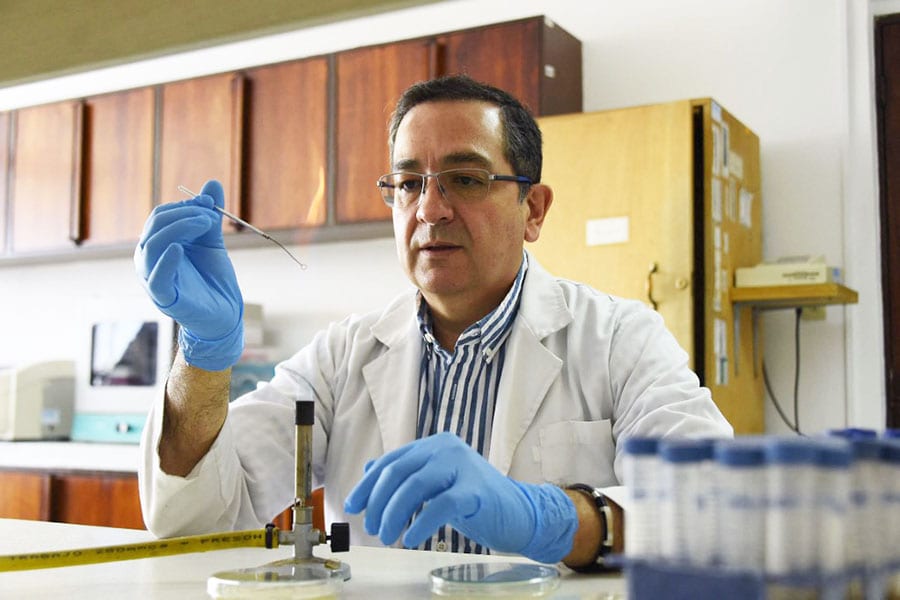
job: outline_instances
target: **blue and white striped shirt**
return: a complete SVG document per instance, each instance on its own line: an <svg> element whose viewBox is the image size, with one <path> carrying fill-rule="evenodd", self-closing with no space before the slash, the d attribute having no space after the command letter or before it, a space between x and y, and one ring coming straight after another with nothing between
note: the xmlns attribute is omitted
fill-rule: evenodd
<svg viewBox="0 0 900 600"><path fill-rule="evenodd" d="M460 336L452 353L441 347L434 336L432 316L426 302L419 296L417 317L423 338L423 347L419 385L419 410L416 437L420 438L447 431L453 432L487 458L490 445L490 435L497 393L502 372L506 350L505 342L509 336L512 322L517 314L521 290L527 268L527 255L523 254L523 261L513 285L501 303L490 313L466 329ZM448 526L444 526L423 545L424 549L450 550L471 553L490 553L488 549L469 540Z"/></svg>

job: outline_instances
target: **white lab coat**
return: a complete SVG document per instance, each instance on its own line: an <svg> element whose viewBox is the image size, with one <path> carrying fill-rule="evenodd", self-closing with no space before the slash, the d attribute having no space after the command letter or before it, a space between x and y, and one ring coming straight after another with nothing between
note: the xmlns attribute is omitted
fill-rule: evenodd
<svg viewBox="0 0 900 600"><path fill-rule="evenodd" d="M159 469L157 447L161 422L162 398L151 412L143 437L144 459L139 473L142 505L148 528L160 537L261 526L294 500L294 400L316 400L313 460L314 485L325 485L326 522L349 521L352 544L381 544L363 531L362 516L344 514L343 501L361 476L366 462L415 439L422 341L415 316L415 294L411 291L392 302L383 312L349 318L318 334L312 343L278 366L272 382L234 402L223 428L210 451L186 478L167 475ZM518 315L513 323L493 420L489 460L500 472L525 482L586 483L598 487L616 485L621 478L621 453L616 451L616 440L626 436L656 436L729 437L733 431L687 364L688 357L665 327L660 316L640 302L616 298L571 281L553 278L530 256Z"/></svg>

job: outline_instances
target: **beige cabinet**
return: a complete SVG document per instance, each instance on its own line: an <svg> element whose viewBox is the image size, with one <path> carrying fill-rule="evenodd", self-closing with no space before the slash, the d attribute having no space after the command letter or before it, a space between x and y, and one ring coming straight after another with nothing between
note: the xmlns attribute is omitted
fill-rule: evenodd
<svg viewBox="0 0 900 600"><path fill-rule="evenodd" d="M538 119L544 136L544 181L555 190L554 202L538 241L528 249L554 274L586 282L604 292L641 300L658 310L675 336L691 357L692 366L738 433L762 432L764 425L760 340L752 340L751 311L735 311L730 298L734 268L754 265L761 260L761 212L758 137L713 100L703 99Z"/></svg>

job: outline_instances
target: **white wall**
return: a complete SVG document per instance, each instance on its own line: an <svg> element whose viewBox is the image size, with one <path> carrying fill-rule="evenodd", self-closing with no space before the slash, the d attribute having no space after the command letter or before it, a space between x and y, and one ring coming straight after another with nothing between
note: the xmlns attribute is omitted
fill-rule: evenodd
<svg viewBox="0 0 900 600"><path fill-rule="evenodd" d="M884 399L876 177L872 106L871 14L900 11L900 0L655 0L516 0L456 0L85 74L0 90L0 110L31 104L176 79L347 48L544 13L582 41L584 56L584 106L586 111L694 97L712 96L759 135L762 155L764 255L819 254L845 268L847 283L861 292L858 306L828 308L825 321L802 322L801 336L800 424L809 432L849 424L883 427ZM297 249L310 261L310 271L300 272L276 250L238 250L233 255L247 300L263 302L275 345L285 355L331 318L375 307L407 285L396 264L391 240L325 245ZM86 326L77 318L91 306L146 305L131 273L130 258L51 266L0 268L0 364L57 353L79 351L76 330ZM776 392L790 411L793 380L793 314L778 312L762 316L767 363ZM785 430L770 409L767 419L770 431Z"/></svg>

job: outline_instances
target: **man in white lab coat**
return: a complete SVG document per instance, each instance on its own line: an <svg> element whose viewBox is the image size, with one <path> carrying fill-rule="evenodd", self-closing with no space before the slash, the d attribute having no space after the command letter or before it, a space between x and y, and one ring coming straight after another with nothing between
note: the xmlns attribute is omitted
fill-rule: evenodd
<svg viewBox="0 0 900 600"><path fill-rule="evenodd" d="M222 187L210 181L195 199L158 207L150 217L135 254L136 268L156 306L181 324L180 351L168 380L166 396L153 407L143 441L144 460L140 473L142 505L149 530L161 536L261 526L293 501L294 400L315 401L313 472L317 483L325 485L326 521L349 521L354 544L380 543L471 552L514 552L539 560L589 568L622 543L608 534L622 524L608 522L597 487L617 485L621 471L617 441L629 436L731 436L731 429L687 365L687 357L656 314L639 302L623 300L547 273L524 249L524 241L536 241L553 199L551 188L540 183L541 135L531 115L510 95L462 76L416 84L401 97L391 123L391 173L378 180L382 197L392 208L398 258L417 291L401 296L380 312L337 322L278 367L272 382L228 405L229 370L242 351L242 299L221 236Z"/></svg>

